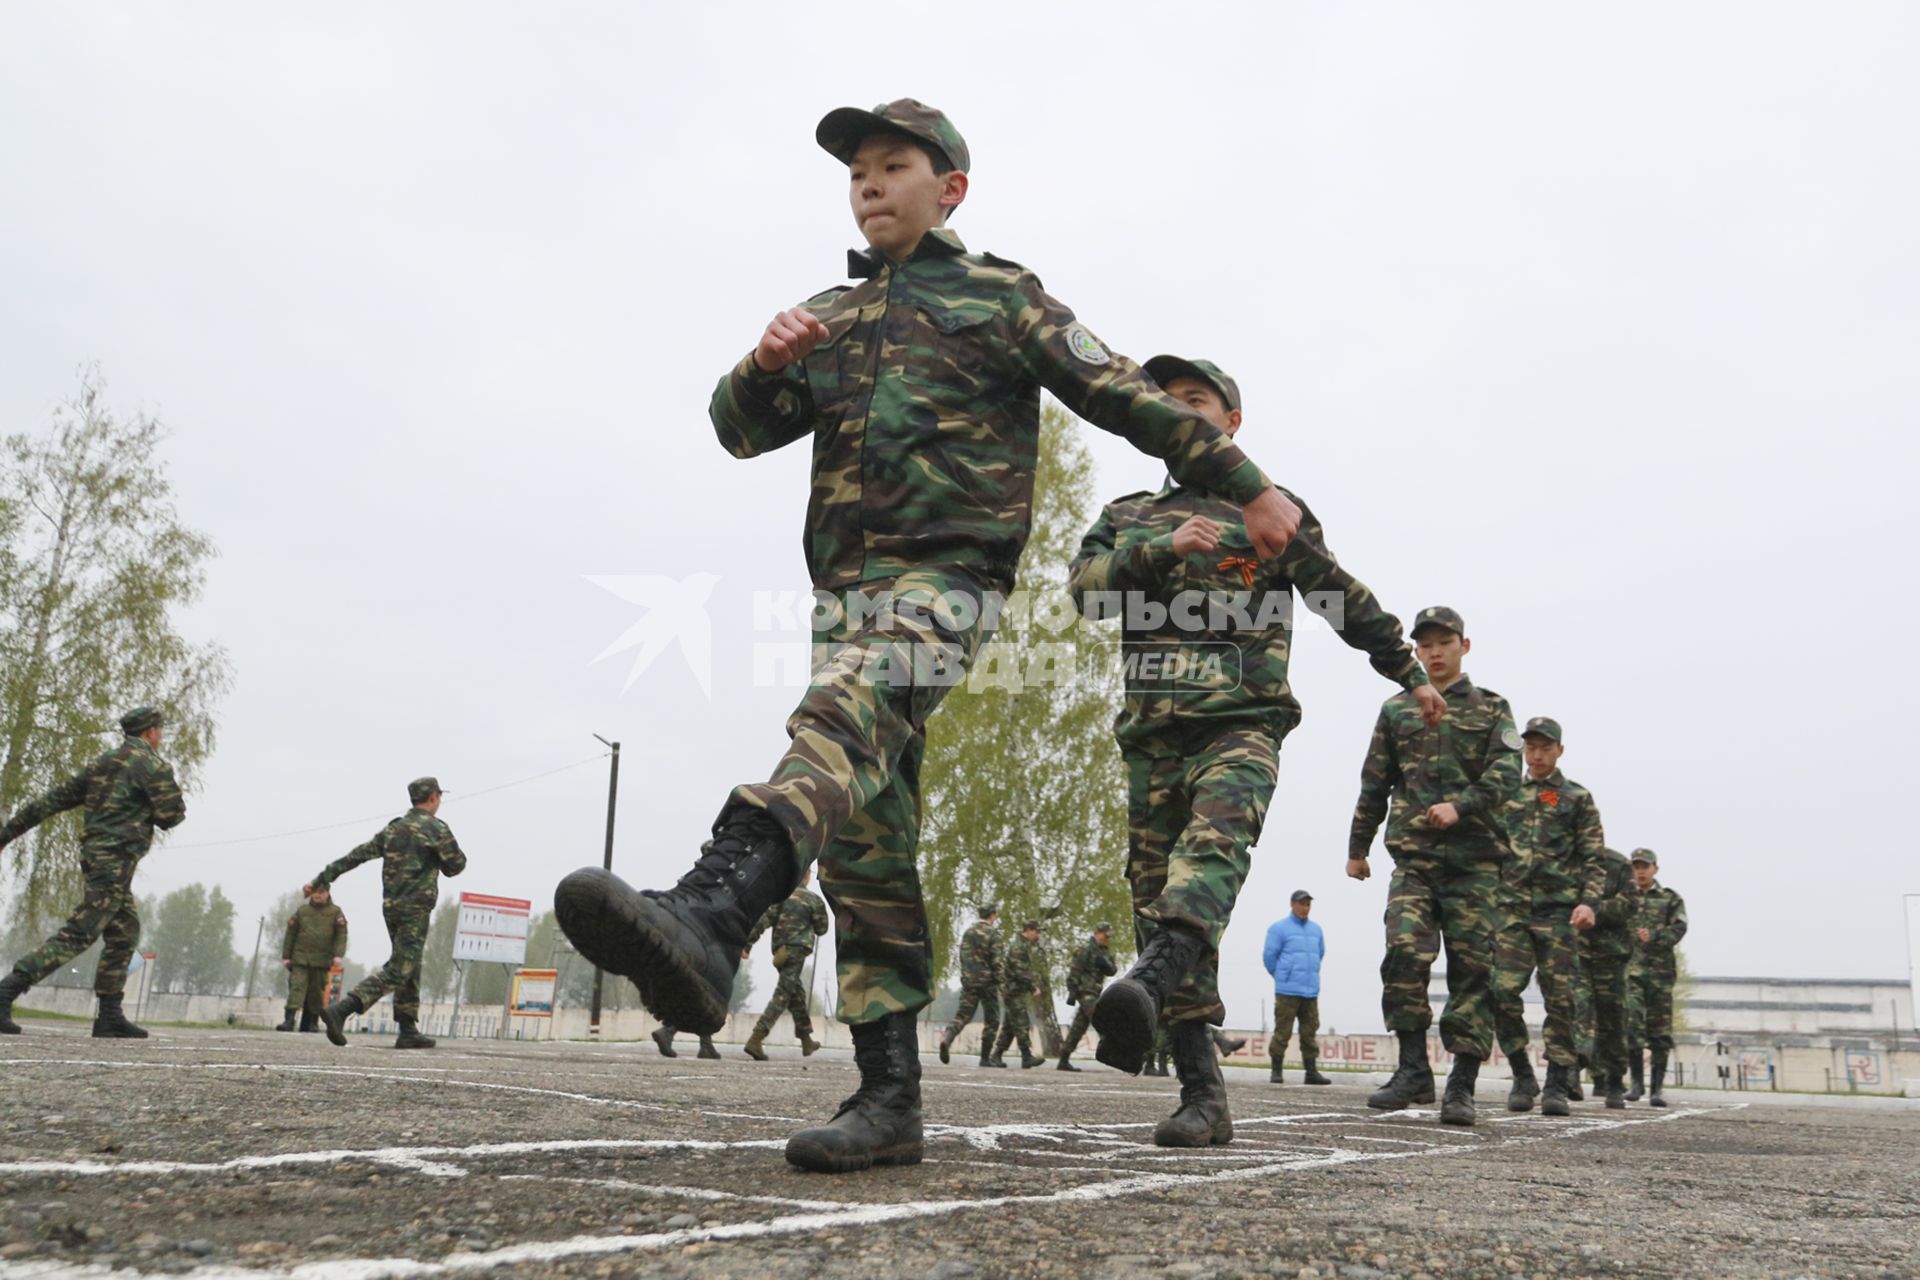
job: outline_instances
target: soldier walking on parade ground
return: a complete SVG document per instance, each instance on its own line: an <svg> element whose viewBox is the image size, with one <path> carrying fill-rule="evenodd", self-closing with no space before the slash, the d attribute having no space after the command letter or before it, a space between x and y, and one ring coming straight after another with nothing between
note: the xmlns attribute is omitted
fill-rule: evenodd
<svg viewBox="0 0 1920 1280"><path fill-rule="evenodd" d="M1317 1070L1318 997L1321 965L1325 955L1324 934L1320 926L1309 919L1313 898L1304 888L1291 894L1290 913L1269 927L1263 950L1263 963L1275 983L1274 1026L1269 1047L1270 1083L1283 1083L1283 1064L1292 1028L1297 1021L1304 1067L1304 1081L1311 1085L1328 1085L1332 1081Z"/></svg>
<svg viewBox="0 0 1920 1280"><path fill-rule="evenodd" d="M907 98L872 109L838 108L819 121L815 140L848 169L850 207L868 246L848 263L859 282L780 313L717 387L709 412L722 446L743 459L809 439L814 468L805 547L815 589L857 603L885 598L891 608L816 611L816 650L827 655L787 725L792 742L767 779L736 788L693 867L672 890L643 894L596 867L574 873L555 892L563 929L589 960L634 979L649 1010L680 1025L712 1031L722 1023L746 931L816 860L836 919L840 1019L851 1027L862 1084L826 1125L794 1135L786 1155L799 1168L841 1172L923 1158L915 1013L931 1002L933 969L926 909L915 867L926 722L988 636L996 611L981 606L1009 593L1031 525L1041 391L1243 509L1253 554L1276 556L1295 532L1300 513L1217 427L1160 392L1134 363L1111 352L1019 263L968 251L945 222L969 192L969 148L943 112Z"/></svg>
<svg viewBox="0 0 1920 1280"><path fill-rule="evenodd" d="M1538 1095L1543 1115L1568 1116L1573 1073L1593 1057L1591 992L1582 963L1581 931L1592 928L1606 873L1601 857L1605 844L1601 816L1591 793L1562 774L1558 763L1564 751L1562 727L1550 717L1534 717L1522 732L1525 774L1508 810L1508 829L1514 850L1500 877L1505 906L1496 941L1493 999L1497 1034L1514 1076L1507 1106L1513 1112L1530 1112ZM1523 993L1536 972L1545 1003L1544 1044L1549 1065L1543 1093L1532 1068L1530 1033L1524 1016Z"/></svg>
<svg viewBox="0 0 1920 1280"><path fill-rule="evenodd" d="M799 884L789 897L767 909L750 934L743 952L743 960L762 933L772 930L773 960L779 975L775 990L744 1047L744 1054L759 1061L767 1061L762 1045L781 1013L789 1013L804 1056L810 1056L821 1047L813 1038L807 991L803 971L807 959L813 952L815 938L826 934L829 922L826 904L807 888L811 873L802 872Z"/></svg>
<svg viewBox="0 0 1920 1280"><path fill-rule="evenodd" d="M1088 1030L1092 1009L1107 978L1117 974L1117 966L1110 953L1111 926L1104 922L1097 925L1087 940L1076 950L1071 959L1066 981L1068 1003L1076 1007L1076 1013L1064 1038L1058 1064L1060 1070L1077 1072L1082 1069L1071 1064L1071 1056Z"/></svg>
<svg viewBox="0 0 1920 1280"><path fill-rule="evenodd" d="M299 1032L316 1032L318 1016L328 999L332 968L341 964L348 945L348 922L341 908L332 901L329 887L310 887L306 901L288 920L282 951L282 963L288 974L289 991L284 1020L275 1030L294 1032L297 1013Z"/></svg>
<svg viewBox="0 0 1920 1280"><path fill-rule="evenodd" d="M938 1049L941 1063L950 1063L951 1045L971 1020L977 1006L982 1018L979 1066L993 1066L993 1050L1001 1019L1000 998L1000 943L996 932L997 906L985 903L978 910L979 919L962 934L960 946L960 997L954 1018L942 1036Z"/></svg>
<svg viewBox="0 0 1920 1280"><path fill-rule="evenodd" d="M1593 1066L1596 1089L1604 1095L1606 1108L1622 1109L1627 1105L1624 1078L1627 1067L1626 1025L1627 973L1633 945L1628 926L1636 903L1631 867L1626 857L1612 849L1603 849L1600 860L1603 872L1602 887L1594 908L1594 924L1583 934L1584 960L1592 998ZM1632 1067L1636 1100L1640 1086L1640 1069L1637 1062Z"/></svg>
<svg viewBox="0 0 1920 1280"><path fill-rule="evenodd" d="M330 1042L345 1046L344 1022L348 1017L366 1010L389 992L393 993L395 1018L400 1027L396 1049L431 1049L436 1042L418 1030L420 968L441 875L456 876L466 869L466 858L446 824L436 816L444 795L434 777L421 777L407 784L411 810L396 818L371 839L325 867L308 888L326 888L342 874L363 863L379 858L383 864L383 912L393 951L383 967L363 980L352 992L320 1011Z"/></svg>
<svg viewBox="0 0 1920 1280"><path fill-rule="evenodd" d="M1231 1140L1232 1126L1211 1030L1225 1018L1218 990L1218 946L1245 878L1276 781L1280 746L1301 715L1288 681L1295 590L1336 623L1338 634L1437 720L1443 706L1403 638L1401 625L1332 555L1318 520L1304 509L1298 533L1280 557L1263 561L1237 518L1236 501L1207 479L1176 475L1157 491L1130 494L1107 505L1085 537L1070 570L1069 588L1086 619L1121 618L1126 690L1116 729L1129 788L1129 879L1135 911L1139 956L1129 972L1105 988L1092 1015L1099 1061L1133 1074L1142 1070L1164 1025L1182 1087L1180 1108L1154 1134L1162 1146L1202 1146ZM1165 391L1234 438L1243 421L1240 388L1213 362L1160 355L1143 366ZM1211 602L1197 613L1180 604L1197 596Z"/></svg>
<svg viewBox="0 0 1920 1280"><path fill-rule="evenodd" d="M186 807L171 767L158 753L166 722L158 708L138 707L121 717L122 742L40 796L20 806L0 828L0 849L56 814L83 807L79 860L85 895L58 931L37 949L19 960L0 984L0 1034L20 1034L20 1027L11 1019L12 1005L18 997L101 939L104 945L94 980L98 1009L91 1033L95 1038L145 1038L148 1032L126 1020L123 1005L125 982L141 927L131 886L137 866L150 847L156 829L170 830L185 820Z"/></svg>
<svg viewBox="0 0 1920 1280"><path fill-rule="evenodd" d="M1002 1004L1002 1022L990 1065L1004 1067L1004 1051L1016 1041L1020 1049L1022 1069L1028 1069L1044 1064L1045 1058L1033 1053L1030 1041L1029 1002L1037 995L1035 972L1040 926L1035 920L1022 924L1019 934L1005 945L1000 958Z"/></svg>
<svg viewBox="0 0 1920 1280"><path fill-rule="evenodd" d="M1658 882L1659 856L1649 848L1635 849L1630 858L1637 894L1630 930L1634 950L1629 969L1630 992L1637 1005L1637 1017L1631 1020L1629 1060L1637 1080L1643 1048L1651 1051L1648 1103L1656 1107L1668 1106L1662 1092L1670 1053L1673 1048L1673 998L1677 975L1676 948L1687 932L1688 921L1683 897Z"/></svg>
<svg viewBox="0 0 1920 1280"><path fill-rule="evenodd" d="M1501 874L1511 851L1504 820L1518 784L1521 741L1505 698L1474 685L1460 667L1471 646L1459 613L1438 605L1418 614L1413 631L1419 657L1447 708L1438 724L1424 722L1407 694L1387 701L1379 715L1366 759L1350 839L1347 875L1364 881L1371 873L1368 858L1374 836L1385 819L1387 847L1395 863L1385 915L1386 954L1381 967L1385 1023L1399 1040L1399 1064L1388 1083L1369 1097L1369 1106L1389 1111L1434 1100L1434 1082L1426 1043L1432 1017L1429 993L1430 972L1445 940L1448 997L1441 1021L1442 1043L1455 1058L1441 1102L1441 1122L1467 1126L1475 1123L1474 1089L1479 1068L1493 1045L1492 981L1495 933L1501 908Z"/></svg>
<svg viewBox="0 0 1920 1280"><path fill-rule="evenodd" d="M670 1025L663 1024L650 1035L662 1055L669 1058L674 1058L678 1055L672 1044L678 1029ZM696 1056L703 1059L719 1059L720 1055L709 1034L700 1034L699 1039L699 1049Z"/></svg>

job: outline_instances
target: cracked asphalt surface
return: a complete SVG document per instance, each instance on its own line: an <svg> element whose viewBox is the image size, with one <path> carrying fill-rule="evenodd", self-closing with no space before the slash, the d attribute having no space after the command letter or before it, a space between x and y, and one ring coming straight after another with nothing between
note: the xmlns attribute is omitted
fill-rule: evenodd
<svg viewBox="0 0 1920 1280"><path fill-rule="evenodd" d="M1568 1121L1506 1114L1503 1083L1482 1083L1478 1127L1442 1129L1432 1109L1388 1115L1365 1109L1366 1076L1322 1088L1267 1085L1264 1074L1229 1070L1237 1141L1202 1153L1152 1148L1150 1127L1174 1106L1175 1082L1127 1078L1087 1062L1081 1075L924 1064L929 1156L922 1166L839 1177L800 1174L781 1157L786 1133L829 1116L856 1079L846 1056L785 1054L759 1065L724 1045L722 1062L659 1058L651 1045L449 1041L430 1053L399 1053L369 1037L337 1050L315 1035L157 1029L149 1042L93 1041L79 1025L31 1020L23 1037L0 1040L0 1280L136 1273L358 1280L454 1273L571 1277L929 1277L950 1280L1009 1276L1334 1277L1819 1276L1920 1276L1920 1113L1735 1104L1674 1093L1669 1111L1580 1104Z"/></svg>

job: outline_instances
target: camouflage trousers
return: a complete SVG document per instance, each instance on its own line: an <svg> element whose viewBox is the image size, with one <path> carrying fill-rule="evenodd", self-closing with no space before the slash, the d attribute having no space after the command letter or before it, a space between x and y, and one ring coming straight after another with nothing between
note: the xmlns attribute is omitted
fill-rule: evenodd
<svg viewBox="0 0 1920 1280"><path fill-rule="evenodd" d="M1259 837L1277 779L1279 744L1263 729L1240 728L1205 737L1178 754L1123 743L1122 753L1129 784L1129 857L1127 872L1136 918L1137 943L1142 947L1161 923L1178 924L1203 934L1209 946L1167 1001L1161 1017L1168 1022L1202 1019L1217 1025L1224 1021L1224 1007L1218 992L1218 945L1250 868L1250 850Z"/></svg>
<svg viewBox="0 0 1920 1280"><path fill-rule="evenodd" d="M294 964L288 970L289 993L286 1007L317 1016L326 1003L331 981L331 966L318 966Z"/></svg>
<svg viewBox="0 0 1920 1280"><path fill-rule="evenodd" d="M1009 1046L1018 1043L1023 1059L1032 1057L1030 1005L1031 990L1003 989L1001 1029L994 1047L995 1056L1000 1056Z"/></svg>
<svg viewBox="0 0 1920 1280"><path fill-rule="evenodd" d="M1280 1067L1283 1063L1294 1025L1297 1021L1303 1062L1311 1065L1318 1060L1317 1033L1319 1022L1317 997L1301 997L1275 994L1274 1029L1268 1048L1269 1059L1273 1067Z"/></svg>
<svg viewBox="0 0 1920 1280"><path fill-rule="evenodd" d="M1594 1036L1592 1063L1596 1072L1619 1077L1626 1071L1627 1046L1626 1021L1628 956L1595 955L1590 952L1585 958L1592 996Z"/></svg>
<svg viewBox="0 0 1920 1280"><path fill-rule="evenodd" d="M1090 1027L1091 1011L1099 996L1099 991L1073 993L1076 1011L1068 1029L1062 1039L1059 1054L1064 1055L1073 1053Z"/></svg>
<svg viewBox="0 0 1920 1280"><path fill-rule="evenodd" d="M791 742L767 782L736 787L727 806L760 808L775 818L793 843L799 869L819 863L821 885L835 915L839 1018L852 1025L922 1008L931 1001L932 955L926 912L916 866L926 722L987 638L979 581L957 569L921 569L860 588L870 595L890 588L894 608L858 619L845 610L813 632L817 665L810 686L786 725Z"/></svg>
<svg viewBox="0 0 1920 1280"><path fill-rule="evenodd" d="M432 908L386 903L383 912L393 951L383 967L368 976L353 990L363 1009L369 1009L390 991L393 995L393 1007L396 1020L405 1024L417 1023L420 1003L419 981L425 943Z"/></svg>
<svg viewBox="0 0 1920 1280"><path fill-rule="evenodd" d="M1498 872L1489 864L1446 867L1426 862L1395 866L1385 914L1386 952L1381 968L1385 1025L1391 1031L1426 1032L1432 1023L1429 990L1431 971L1444 943L1448 997L1440 1024L1442 1042L1450 1052L1483 1060L1490 1055L1494 1037L1492 983L1496 926L1500 913Z"/></svg>
<svg viewBox="0 0 1920 1280"><path fill-rule="evenodd" d="M1628 1047L1630 1053L1646 1049L1669 1052L1674 1046L1672 1027L1674 979L1635 965L1630 968L1628 978Z"/></svg>
<svg viewBox="0 0 1920 1280"><path fill-rule="evenodd" d="M30 985L40 982L99 941L103 941L102 953L93 985L97 996L123 995L130 962L141 931L131 887L135 869L145 849L133 853L117 848L82 850L81 868L84 882L83 899L53 936L14 965L14 974Z"/></svg>
<svg viewBox="0 0 1920 1280"><path fill-rule="evenodd" d="M992 1052L999 1029L1001 1017L999 989L992 981L967 981L963 979L958 1007L954 1018L946 1032L945 1038L950 1044L972 1020L976 1007L980 1010L982 1018L981 1046L983 1054Z"/></svg>
<svg viewBox="0 0 1920 1280"><path fill-rule="evenodd" d="M811 1038L812 1027L804 976L804 967L807 956L804 952L797 957L791 957L778 969L778 979L773 995L754 1026L753 1035L764 1038L773 1028L782 1013L790 1014L796 1038Z"/></svg>
<svg viewBox="0 0 1920 1280"><path fill-rule="evenodd" d="M1571 1067L1592 1059L1591 998L1584 969L1579 934L1569 921L1571 908L1549 908L1546 914L1530 917L1517 912L1501 927L1496 939L1493 1003L1499 1044L1509 1059L1530 1053L1530 1035L1524 1014L1523 994L1530 980L1537 976L1545 1004L1543 1039L1548 1062Z"/></svg>

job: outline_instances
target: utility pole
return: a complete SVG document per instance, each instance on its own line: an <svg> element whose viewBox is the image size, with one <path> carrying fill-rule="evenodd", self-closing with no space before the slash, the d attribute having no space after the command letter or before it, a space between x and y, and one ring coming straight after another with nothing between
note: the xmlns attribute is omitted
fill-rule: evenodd
<svg viewBox="0 0 1920 1280"><path fill-rule="evenodd" d="M611 742L595 733L594 738L610 748L611 756L603 867L611 871L613 853L619 765L621 747L619 742ZM596 1042L599 1038L602 1009L603 971L596 965L594 972L591 998L589 1036Z"/></svg>
<svg viewBox="0 0 1920 1280"><path fill-rule="evenodd" d="M266 916L262 915L259 919L256 935L256 942L251 963L249 969L246 991L246 999L250 1000L254 993L254 987Z"/></svg>

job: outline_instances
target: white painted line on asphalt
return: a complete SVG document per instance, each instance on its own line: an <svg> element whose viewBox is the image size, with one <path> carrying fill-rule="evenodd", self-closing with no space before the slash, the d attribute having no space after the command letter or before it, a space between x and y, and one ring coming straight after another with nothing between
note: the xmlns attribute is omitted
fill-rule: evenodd
<svg viewBox="0 0 1920 1280"><path fill-rule="evenodd" d="M526 1181L601 1187L663 1197L675 1197L716 1202L744 1202L768 1204L791 1208L815 1210L839 1210L847 1207L847 1202L796 1199L792 1198L738 1193L708 1188L637 1183L629 1180L606 1178L602 1179L531 1174L499 1175L498 1180L503 1182Z"/></svg>

